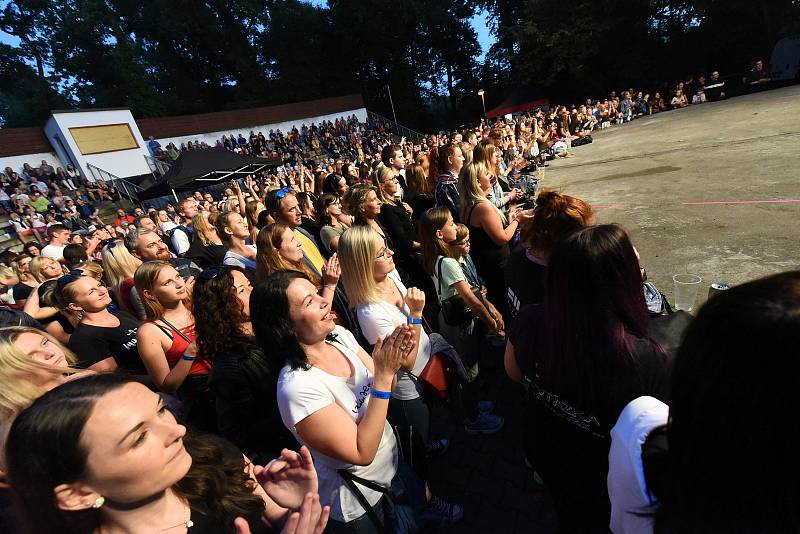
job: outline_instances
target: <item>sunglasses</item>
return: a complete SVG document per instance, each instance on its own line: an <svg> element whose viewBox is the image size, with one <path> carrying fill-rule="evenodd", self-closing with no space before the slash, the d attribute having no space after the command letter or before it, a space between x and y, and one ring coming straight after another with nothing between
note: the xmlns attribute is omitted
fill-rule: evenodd
<svg viewBox="0 0 800 534"><path fill-rule="evenodd" d="M225 271L224 267L214 267L203 270L198 276L198 280L203 282L213 280L219 277Z"/></svg>
<svg viewBox="0 0 800 534"><path fill-rule="evenodd" d="M279 199L283 199L287 194L292 193L293 193L293 189L289 187L284 187L276 192L276 197Z"/></svg>
<svg viewBox="0 0 800 534"><path fill-rule="evenodd" d="M56 284L59 290L63 290L63 288L72 283L76 281L84 275L83 270L75 269L64 275L58 278Z"/></svg>

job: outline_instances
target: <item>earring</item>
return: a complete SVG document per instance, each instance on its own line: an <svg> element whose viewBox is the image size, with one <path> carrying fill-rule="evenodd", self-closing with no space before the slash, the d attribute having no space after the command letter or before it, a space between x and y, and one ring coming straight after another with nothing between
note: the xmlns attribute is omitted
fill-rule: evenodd
<svg viewBox="0 0 800 534"><path fill-rule="evenodd" d="M93 509L98 509L102 507L105 501L104 497L103 496L99 496L94 502L92 506Z"/></svg>

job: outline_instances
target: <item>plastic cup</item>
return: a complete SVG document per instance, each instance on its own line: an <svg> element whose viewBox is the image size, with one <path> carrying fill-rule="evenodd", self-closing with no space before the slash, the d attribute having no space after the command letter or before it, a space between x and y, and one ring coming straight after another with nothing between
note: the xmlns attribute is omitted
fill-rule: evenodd
<svg viewBox="0 0 800 534"><path fill-rule="evenodd" d="M702 279L700 276L692 274L678 274L673 276L674 286L674 308L678 310L692 311Z"/></svg>

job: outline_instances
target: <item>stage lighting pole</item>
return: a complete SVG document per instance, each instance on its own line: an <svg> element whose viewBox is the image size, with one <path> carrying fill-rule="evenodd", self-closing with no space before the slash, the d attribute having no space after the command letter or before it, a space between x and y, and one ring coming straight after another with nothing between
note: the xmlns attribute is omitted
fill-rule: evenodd
<svg viewBox="0 0 800 534"><path fill-rule="evenodd" d="M483 116L485 122L486 120L486 114L484 96L485 91L483 89L479 89L477 93L481 98L483 112Z"/></svg>

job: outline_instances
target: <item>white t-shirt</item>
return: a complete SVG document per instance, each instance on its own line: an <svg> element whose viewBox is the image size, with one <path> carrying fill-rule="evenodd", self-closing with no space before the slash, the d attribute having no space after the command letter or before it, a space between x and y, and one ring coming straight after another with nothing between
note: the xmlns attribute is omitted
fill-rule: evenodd
<svg viewBox="0 0 800 534"><path fill-rule="evenodd" d="M223 258L223 265L234 266L244 269L248 269L255 270L255 260L243 256L228 249ZM255 251L257 250L255 245L244 245L251 248Z"/></svg>
<svg viewBox="0 0 800 534"><path fill-rule="evenodd" d="M171 239L173 246L175 250L178 255L184 254L190 247L191 243L190 243L188 235L186 231L180 229L176 230L173 229Z"/></svg>
<svg viewBox="0 0 800 534"><path fill-rule="evenodd" d="M369 343L374 345L378 337L387 336L393 332L397 326L406 324L410 311L406 305L401 309L389 303L383 301L375 303L362 304L356 308L356 315L365 338ZM412 370L413 376L407 372L402 370L398 372L398 379L392 396L399 400L411 400L419 397L423 389L423 384L416 378L424 369L430 359L430 344L428 336L422 328L420 335L417 357ZM401 295L405 297L407 290L401 280L398 272L394 269L388 276L395 284Z"/></svg>
<svg viewBox="0 0 800 534"><path fill-rule="evenodd" d="M369 404L373 376L357 354L359 346L352 334L341 326L336 326L333 332L337 340L332 344L349 360L354 371L351 377L338 377L314 367L307 370L290 368L287 364L280 372L277 388L277 401L283 423L294 435L301 444L306 444L296 432L296 424L312 414L332 404L338 404L357 425L363 417ZM377 453L372 463L366 466L357 466L329 457L310 447L317 473L321 506L331 505L331 518L338 521L348 522L366 513L355 496L345 485L337 470L346 469L354 475L388 487L397 472L398 447L390 425L386 421ZM357 486L371 505L375 505L384 494L361 486Z"/></svg>
<svg viewBox="0 0 800 534"><path fill-rule="evenodd" d="M653 506L657 501L647 488L641 459L642 447L647 437L653 429L667 423L669 407L657 399L646 395L633 400L624 408L611 432L611 444L609 452L609 472L607 480L608 491L611 504L610 529L615 534L652 534L654 516L642 513L646 509Z"/></svg>
<svg viewBox="0 0 800 534"><path fill-rule="evenodd" d="M65 246L46 245L42 250L40 254L43 256L53 258L59 260L63 257L63 253Z"/></svg>

